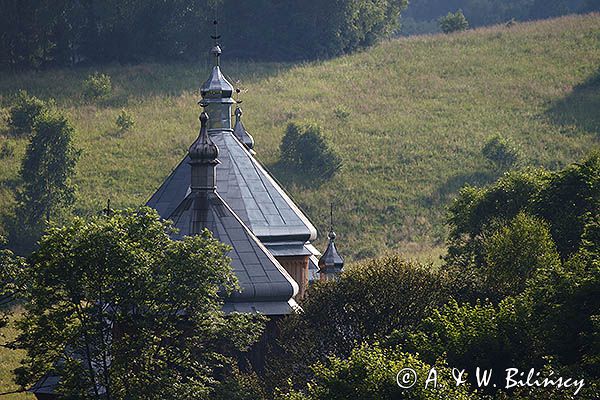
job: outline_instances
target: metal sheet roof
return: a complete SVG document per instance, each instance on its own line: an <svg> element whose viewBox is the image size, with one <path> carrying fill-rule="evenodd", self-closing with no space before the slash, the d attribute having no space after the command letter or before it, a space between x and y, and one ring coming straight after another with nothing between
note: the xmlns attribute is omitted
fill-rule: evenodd
<svg viewBox="0 0 600 400"><path fill-rule="evenodd" d="M298 293L298 285L258 239L241 220L217 192L201 192L193 191L185 198L169 217L180 231L172 238L177 239L182 237L197 234L198 227L209 229L218 240L233 247L228 256L232 259L231 264L234 272L238 279L242 291L234 293L225 299L225 303L254 303L258 306L265 306L257 310L267 315L275 315L287 314L293 311L287 302Z"/></svg>
<svg viewBox="0 0 600 400"><path fill-rule="evenodd" d="M217 189L220 195L251 231L263 242L294 241L305 242L316 238L316 229L263 167L248 151L230 131L218 131L210 133L212 141L219 147L221 164L217 168ZM163 218L168 218L189 192L191 168L188 164L189 158L185 157L146 204L156 209Z"/></svg>

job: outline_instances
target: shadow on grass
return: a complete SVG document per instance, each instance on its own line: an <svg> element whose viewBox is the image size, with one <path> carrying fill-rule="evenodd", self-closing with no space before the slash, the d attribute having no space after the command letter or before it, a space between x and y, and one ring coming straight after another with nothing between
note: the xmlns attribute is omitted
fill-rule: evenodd
<svg viewBox="0 0 600 400"><path fill-rule="evenodd" d="M577 86L573 89L572 93L556 102L552 106L547 112L547 114L555 124L563 126L567 128L574 128L592 133L600 138L600 68L596 73L585 82Z"/></svg>
<svg viewBox="0 0 600 400"><path fill-rule="evenodd" d="M423 205L430 207L448 204L453 198L455 198L460 189L467 185L476 186L484 186L493 182L499 178L500 174L490 170L478 171L458 174L450 177L442 184L438 187L428 196L422 198L421 201Z"/></svg>
<svg viewBox="0 0 600 400"><path fill-rule="evenodd" d="M294 185L304 189L317 189L331 178L315 176L314 172L304 171L299 171L280 161L266 166L267 170L276 180L283 187ZM283 185L280 183L282 182L286 183Z"/></svg>

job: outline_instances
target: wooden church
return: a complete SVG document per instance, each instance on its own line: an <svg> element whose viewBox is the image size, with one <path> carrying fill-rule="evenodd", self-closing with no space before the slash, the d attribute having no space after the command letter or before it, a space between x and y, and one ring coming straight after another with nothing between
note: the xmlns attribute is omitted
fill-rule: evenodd
<svg viewBox="0 0 600 400"><path fill-rule="evenodd" d="M172 220L178 231L173 238L200 234L206 227L218 240L232 246L228 255L232 261L233 272L237 276L241 290L224 298L224 311L260 313L275 318L301 310L296 301L303 297L310 282L316 279L327 280L336 279L342 271L343 261L334 245L335 233L330 228L328 245L323 255L310 243L318 237L314 226L254 156L254 140L242 124L242 108L235 108L235 124L232 124L232 106L237 103L233 98L234 87L223 75L220 68L221 49L216 40L211 52L215 60L210 76L202 86L200 105L204 110L200 116L200 134L190 147L187 154L148 201L147 205L157 210L162 218ZM40 400L58 399L55 389L59 381L58 376L47 376L29 390Z"/></svg>

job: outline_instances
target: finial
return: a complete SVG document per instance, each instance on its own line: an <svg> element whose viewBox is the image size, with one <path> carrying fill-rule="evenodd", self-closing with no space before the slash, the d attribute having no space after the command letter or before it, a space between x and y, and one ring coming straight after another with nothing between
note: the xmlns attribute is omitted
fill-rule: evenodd
<svg viewBox="0 0 600 400"><path fill-rule="evenodd" d="M221 36L218 33L218 21L215 17L215 19L213 23L215 27L215 34L210 36L214 41L214 45L212 49L211 48L211 52L215 58L215 65L218 66L220 65L220 57L222 53L222 51L218 43L218 38L219 40Z"/></svg>
<svg viewBox="0 0 600 400"><path fill-rule="evenodd" d="M331 202L330 205L330 228L328 236L329 239L333 241L336 237L336 233L334 232L333 225L333 202Z"/></svg>
<svg viewBox="0 0 600 400"><path fill-rule="evenodd" d="M110 198L107 199L107 204L106 208L101 211L104 216L110 216L113 214L113 210L111 209L110 202Z"/></svg>
<svg viewBox="0 0 600 400"><path fill-rule="evenodd" d="M203 111L199 117L201 124L200 133L198 139L189 147L189 155L192 160L204 163L218 163L217 159L219 152L218 148L210 138L207 131L207 128L209 117L207 113Z"/></svg>
<svg viewBox="0 0 600 400"><path fill-rule="evenodd" d="M330 230L328 235L329 241L326 249L324 253L321 257L318 264L320 277L321 280L337 280L343 270L344 264L344 260L338 252L334 242L336 237L336 235L333 229L333 201L330 205Z"/></svg>
<svg viewBox="0 0 600 400"><path fill-rule="evenodd" d="M233 132L240 142L253 154L254 140L252 136L245 128L242 122L241 118L243 114L242 109L237 105L234 113L236 118Z"/></svg>

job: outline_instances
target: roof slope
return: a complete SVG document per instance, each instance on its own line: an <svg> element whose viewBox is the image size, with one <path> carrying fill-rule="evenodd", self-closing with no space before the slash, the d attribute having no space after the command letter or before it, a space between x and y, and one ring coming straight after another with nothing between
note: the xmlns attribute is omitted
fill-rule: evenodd
<svg viewBox="0 0 600 400"><path fill-rule="evenodd" d="M218 166L217 185L219 194L252 232L263 242L292 241L304 242L316 239L316 229L269 174L230 131L210 132L211 139L219 148L219 159L222 163ZM191 176L191 168L189 164L189 157L185 157L146 204L157 210L163 218L168 218L189 192L189 187Z"/></svg>
<svg viewBox="0 0 600 400"><path fill-rule="evenodd" d="M199 229L206 228L212 232L214 237L233 248L227 255L232 259L231 265L241 287L241 292L236 292L225 298L225 311L260 312L267 315L281 315L290 313L296 306L295 300L290 299L298 293L298 285L278 262L236 215L220 195L215 192L199 192L193 191L185 198L169 217L180 231L172 237L176 239L186 236L197 234Z"/></svg>

